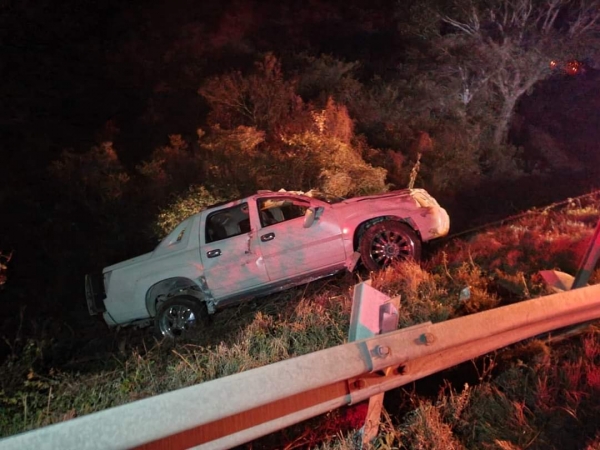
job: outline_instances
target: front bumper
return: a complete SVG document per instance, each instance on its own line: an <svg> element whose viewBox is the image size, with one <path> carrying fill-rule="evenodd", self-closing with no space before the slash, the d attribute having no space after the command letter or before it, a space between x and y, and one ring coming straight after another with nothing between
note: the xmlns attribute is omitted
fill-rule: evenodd
<svg viewBox="0 0 600 450"><path fill-rule="evenodd" d="M430 226L427 230L427 235L422 235L423 240L426 241L438 238L445 236L449 233L450 224L450 220L449 216L447 212L444 208L438 207L433 208L429 208L427 215L430 220Z"/></svg>
<svg viewBox="0 0 600 450"><path fill-rule="evenodd" d="M95 315L106 311L106 308L104 304L104 300L106 297L104 286L102 278L94 275L85 275L85 292L87 304L90 315Z"/></svg>
<svg viewBox="0 0 600 450"><path fill-rule="evenodd" d="M439 235L441 236L445 236L449 233L450 225L450 218L447 212L444 208L439 208L441 209L439 217Z"/></svg>

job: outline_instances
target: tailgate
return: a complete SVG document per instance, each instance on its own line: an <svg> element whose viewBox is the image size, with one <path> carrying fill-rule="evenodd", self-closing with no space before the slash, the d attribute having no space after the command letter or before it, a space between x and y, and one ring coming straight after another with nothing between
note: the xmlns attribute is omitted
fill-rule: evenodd
<svg viewBox="0 0 600 450"><path fill-rule="evenodd" d="M106 311L104 300L106 297L103 280L100 276L92 275L85 275L85 292L88 308L90 315L94 315Z"/></svg>

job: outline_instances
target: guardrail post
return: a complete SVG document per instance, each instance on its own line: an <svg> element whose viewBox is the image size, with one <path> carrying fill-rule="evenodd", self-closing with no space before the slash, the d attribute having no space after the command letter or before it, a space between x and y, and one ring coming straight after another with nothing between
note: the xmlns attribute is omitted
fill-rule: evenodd
<svg viewBox="0 0 600 450"><path fill-rule="evenodd" d="M562 292L586 286L592 273L595 268L600 257L600 220L599 220L590 244L580 264L575 277L569 274L555 270L544 270L539 273L547 285L555 292Z"/></svg>
<svg viewBox="0 0 600 450"><path fill-rule="evenodd" d="M597 263L600 256L600 220L599 220L592 240L588 249L581 263L572 285L571 289L582 287L586 285Z"/></svg>
<svg viewBox="0 0 600 450"><path fill-rule="evenodd" d="M371 287L371 279L356 285L354 289L353 302L350 322L349 337L350 342L373 337L379 334L395 331L398 326L398 312L400 297L391 298L379 291ZM384 393L380 393L369 398L368 408L364 426L359 430L360 446L367 445L378 435L381 414L383 405Z"/></svg>

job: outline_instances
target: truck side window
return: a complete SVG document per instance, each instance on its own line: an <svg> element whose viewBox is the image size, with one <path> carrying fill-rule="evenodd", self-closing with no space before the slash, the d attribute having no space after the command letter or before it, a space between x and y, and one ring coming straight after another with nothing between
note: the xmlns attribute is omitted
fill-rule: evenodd
<svg viewBox="0 0 600 450"><path fill-rule="evenodd" d="M248 205L246 202L230 208L219 210L209 214L206 220L206 233L205 238L207 243L213 242L250 232L250 224L248 210Z"/></svg>
<svg viewBox="0 0 600 450"><path fill-rule="evenodd" d="M300 201L278 197L274 198L264 198L258 199L257 203L262 227L265 227L304 216L305 212L310 206L309 202Z"/></svg>

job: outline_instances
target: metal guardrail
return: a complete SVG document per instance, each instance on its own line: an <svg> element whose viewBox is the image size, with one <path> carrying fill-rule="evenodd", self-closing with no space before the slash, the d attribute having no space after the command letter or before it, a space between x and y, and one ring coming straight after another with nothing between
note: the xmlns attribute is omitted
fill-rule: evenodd
<svg viewBox="0 0 600 450"><path fill-rule="evenodd" d="M594 233L590 244L581 262L577 273L576 274L571 287L573 289L585 286L588 282L592 273L595 268L600 257L600 220L599 220Z"/></svg>
<svg viewBox="0 0 600 450"><path fill-rule="evenodd" d="M137 448L150 449L165 448L174 449L196 447L203 449L221 449L233 447L339 407L358 402L521 340L567 326L600 318L600 284L526 301L435 324L427 323L320 351L103 411L1 440L0 450L40 449L87 450Z"/></svg>
<svg viewBox="0 0 600 450"><path fill-rule="evenodd" d="M392 332L398 329L400 301L400 296L391 298L371 286L371 279L354 286L353 302L350 320L348 342L352 342L373 337L380 334ZM367 412L363 426L358 430L356 438L356 450L360 450L374 440L378 434L384 398L384 391L368 399Z"/></svg>

